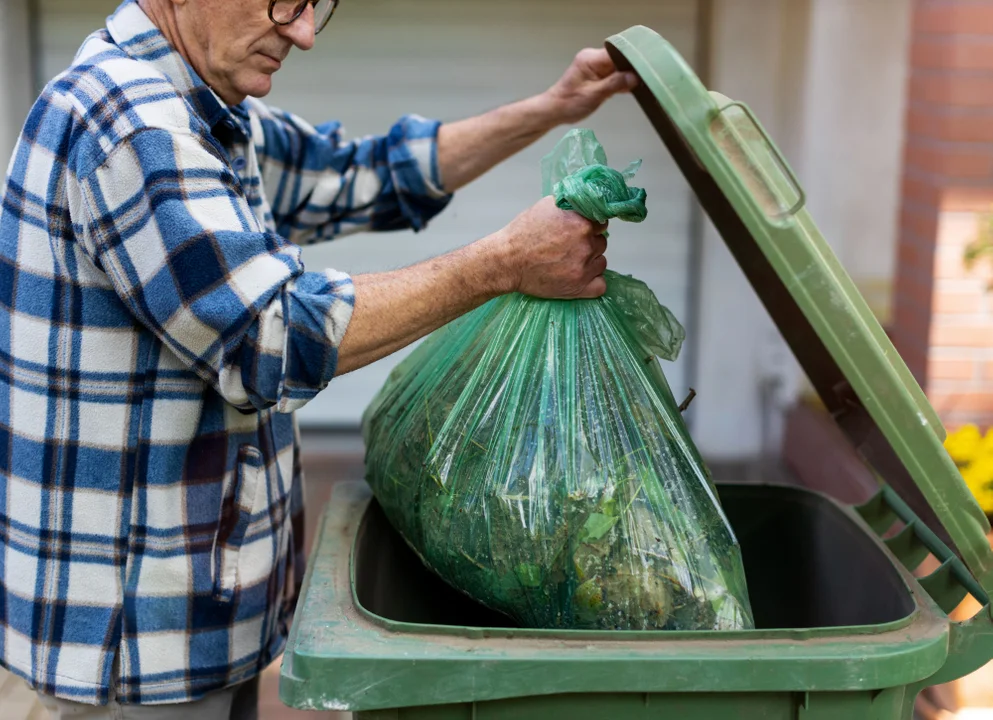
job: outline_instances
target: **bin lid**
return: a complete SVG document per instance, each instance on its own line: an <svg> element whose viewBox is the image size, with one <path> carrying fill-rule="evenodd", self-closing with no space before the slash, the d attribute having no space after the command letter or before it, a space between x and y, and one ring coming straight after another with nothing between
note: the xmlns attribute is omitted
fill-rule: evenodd
<svg viewBox="0 0 993 720"><path fill-rule="evenodd" d="M707 89L678 52L668 42L648 27L636 26L607 39L606 46L618 68L634 71L642 79L634 94L798 360L831 415L883 483L888 483L936 534L954 548L985 590L993 593L993 557L987 535L991 527L943 445L946 433L934 409L805 208L805 194L791 169L748 106Z"/></svg>

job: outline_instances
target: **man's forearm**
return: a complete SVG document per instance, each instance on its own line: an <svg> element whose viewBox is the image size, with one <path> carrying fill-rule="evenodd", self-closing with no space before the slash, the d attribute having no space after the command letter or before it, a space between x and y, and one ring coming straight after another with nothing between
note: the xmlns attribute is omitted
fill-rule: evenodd
<svg viewBox="0 0 993 720"><path fill-rule="evenodd" d="M442 326L493 298L514 290L503 246L495 236L438 257L398 271L360 275L353 278L355 289L355 308L339 351L337 376L350 372L396 352Z"/></svg>
<svg viewBox="0 0 993 720"><path fill-rule="evenodd" d="M560 210L549 196L516 217L507 227L492 235L440 257L398 271L354 276L354 308L343 339L338 347L337 377L385 357L498 296L513 292L548 298L589 298L601 296L606 288L602 275L606 267L604 226L598 225L573 212Z"/></svg>
<svg viewBox="0 0 993 720"><path fill-rule="evenodd" d="M446 191L453 192L468 184L508 158L537 141L559 123L554 102L545 95L539 95L497 109L479 116L441 126L438 138L438 160L441 179Z"/></svg>

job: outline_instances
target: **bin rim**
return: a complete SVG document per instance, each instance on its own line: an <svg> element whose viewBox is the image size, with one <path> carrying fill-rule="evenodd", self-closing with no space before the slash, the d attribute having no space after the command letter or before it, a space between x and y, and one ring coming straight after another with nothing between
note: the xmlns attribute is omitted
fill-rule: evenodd
<svg viewBox="0 0 993 720"><path fill-rule="evenodd" d="M868 524L863 516L849 506L824 493L793 485L769 483L751 483L750 488L771 488L819 498L841 512L843 516L871 536L875 545L897 570L904 589L914 600L914 610L905 616L885 623L842 626L740 630L648 630L567 630L532 628L464 627L392 620L366 608L358 597L356 561L358 546L370 506L376 502L373 495L363 507L351 541L348 576L351 602L357 612L370 622L390 632L417 635L455 636L476 639L508 640L512 639L561 640L564 633L576 641L641 642L655 642L764 640L805 641L856 635L879 635L906 630L920 621L919 615L924 613L940 624L948 624L943 611Z"/></svg>
<svg viewBox="0 0 993 720"><path fill-rule="evenodd" d="M397 707L396 682L402 682L405 706L479 701L574 692L738 692L875 690L920 682L938 672L948 659L949 623L931 598L897 562L915 604L915 612L900 621L861 628L755 631L748 633L593 633L586 631L508 631L497 629L420 626L383 619L362 608L353 591L355 542L374 497L366 482L344 482L335 486L311 553L295 619L283 657L280 685L281 701L293 707L360 711ZM875 536L851 510L827 497L867 532Z"/></svg>
<svg viewBox="0 0 993 720"><path fill-rule="evenodd" d="M861 455L943 542L955 550L988 596L993 592L993 553L989 541L990 525L943 445L945 430L921 388L819 230L805 206L805 195L791 168L747 105L708 90L673 46L652 29L638 25L608 38L605 45L618 68L636 73L641 80L634 94L799 362L828 412Z"/></svg>

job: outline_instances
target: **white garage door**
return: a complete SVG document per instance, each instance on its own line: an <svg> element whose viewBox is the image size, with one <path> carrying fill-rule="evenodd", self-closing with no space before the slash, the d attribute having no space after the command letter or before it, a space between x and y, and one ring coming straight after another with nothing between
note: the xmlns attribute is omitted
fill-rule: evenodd
<svg viewBox="0 0 993 720"><path fill-rule="evenodd" d="M601 46L605 37L638 23L650 26L668 38L688 59L693 59L697 0L428 0L345 0L312 52L293 55L276 78L275 90L267 101L317 122L341 119L349 136L385 132L397 117L409 111L444 120L459 119L539 91L555 81L581 47ZM680 319L686 319L691 195L676 167L633 99L616 98L583 124L594 129L615 168L639 157L645 161L637 182L648 190L650 219L642 225L614 225L608 258L613 269L635 275L647 282ZM304 251L309 267L329 266L355 273L397 268L443 252L497 230L539 198L540 186L539 161L562 135L564 127L460 193L446 212L421 234L409 232L351 237ZM81 40L117 6L114 0L40 0L43 77L49 78L67 65ZM337 380L299 415L303 424L335 426L354 425L390 370L406 353L398 354ZM682 361L665 366L675 394L683 394L685 372Z"/></svg>

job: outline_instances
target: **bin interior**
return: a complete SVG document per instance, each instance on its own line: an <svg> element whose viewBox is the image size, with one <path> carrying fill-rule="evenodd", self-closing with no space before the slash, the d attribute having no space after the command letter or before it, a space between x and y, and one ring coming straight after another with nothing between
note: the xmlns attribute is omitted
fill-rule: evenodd
<svg viewBox="0 0 993 720"><path fill-rule="evenodd" d="M872 535L839 506L822 496L797 488L760 485L719 485L722 504L741 545L757 629L820 628L875 625L901 620L914 612L915 602L904 579ZM407 623L471 627L516 628L509 618L490 610L447 585L425 567L390 524L374 499L362 522L356 542L354 562L356 598L364 609L387 620Z"/></svg>

